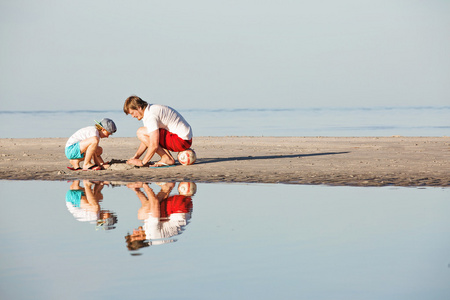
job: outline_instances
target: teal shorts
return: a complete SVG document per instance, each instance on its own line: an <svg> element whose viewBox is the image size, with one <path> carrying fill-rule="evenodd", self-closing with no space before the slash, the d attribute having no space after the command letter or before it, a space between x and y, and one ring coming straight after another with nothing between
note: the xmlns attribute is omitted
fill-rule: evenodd
<svg viewBox="0 0 450 300"><path fill-rule="evenodd" d="M79 159L84 157L84 152L83 155L80 151L80 143L78 142L76 143L71 145L65 148L65 154L68 159Z"/></svg>
<svg viewBox="0 0 450 300"><path fill-rule="evenodd" d="M75 207L80 207L80 203L81 197L85 195L85 193L81 190L69 190L66 194L66 202L72 203L71 204Z"/></svg>

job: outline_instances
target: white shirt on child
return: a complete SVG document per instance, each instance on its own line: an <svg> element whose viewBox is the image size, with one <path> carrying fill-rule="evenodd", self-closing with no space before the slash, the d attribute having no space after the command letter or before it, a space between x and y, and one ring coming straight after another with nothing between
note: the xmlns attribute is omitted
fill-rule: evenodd
<svg viewBox="0 0 450 300"><path fill-rule="evenodd" d="M95 126L90 126L80 129L73 134L68 140L65 147L67 148L67 147L72 145L78 142L80 142L91 137L96 136L100 138L100 136L99 132Z"/></svg>
<svg viewBox="0 0 450 300"><path fill-rule="evenodd" d="M89 211L89 210L78 207L75 207L72 203L68 202L66 202L67 209L71 212L75 219L81 222L90 222L94 224L98 220L99 216L98 212Z"/></svg>
<svg viewBox="0 0 450 300"><path fill-rule="evenodd" d="M192 139L192 131L191 127L183 117L177 111L170 107L162 105L154 104L148 104L144 111L143 121L144 125L147 129L148 133L152 132L161 128L166 130L177 135L184 140L188 140Z"/></svg>

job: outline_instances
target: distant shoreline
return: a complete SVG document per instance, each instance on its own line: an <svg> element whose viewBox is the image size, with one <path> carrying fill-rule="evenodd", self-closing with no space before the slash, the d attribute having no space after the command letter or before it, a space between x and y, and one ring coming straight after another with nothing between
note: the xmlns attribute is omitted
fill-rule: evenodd
<svg viewBox="0 0 450 300"><path fill-rule="evenodd" d="M282 108L245 108L209 109L190 108L184 109L177 107L177 109L194 129L194 136L246 136L269 137L273 136L308 137L326 136L333 137L346 136L361 137L390 136L399 135L412 137L417 136L429 136L440 137L448 135L450 128L448 118L450 107L408 106L404 107L322 107ZM106 117L114 120L118 128L115 137L135 137L137 128L143 124L127 115L121 110L63 110L59 111L32 111L0 112L0 138L38 138L69 137L80 128L94 124L94 120ZM10 125L17 124L17 120L27 120L27 127Z"/></svg>
<svg viewBox="0 0 450 300"><path fill-rule="evenodd" d="M450 105L414 105L412 106L407 105L403 106L332 106L292 107L276 108L278 107L252 108L248 107L232 108L227 107L219 108L176 108L180 111L219 112L229 112L252 111L265 111L269 112L278 111L322 111L320 110L329 111L338 111L383 110L419 110L450 109ZM64 110L0 110L0 114L6 114L10 113L14 114L41 113L107 113L109 112L114 113L123 113L122 109L107 110L103 109L102 110L92 109L68 109Z"/></svg>
<svg viewBox="0 0 450 300"><path fill-rule="evenodd" d="M138 181L160 181L227 182L254 183L319 184L342 186L409 186L414 187L425 186L450 187L450 137L263 137L227 137L195 137L193 147L198 157L196 164L189 166L179 166L163 169L131 168L123 162L135 153L138 143L137 138L113 138L102 140L101 145L104 149L104 158L115 161L110 170L82 172L69 171L66 167L70 165L64 155L65 138L0 139L0 180L65 180L84 179L131 182Z"/></svg>

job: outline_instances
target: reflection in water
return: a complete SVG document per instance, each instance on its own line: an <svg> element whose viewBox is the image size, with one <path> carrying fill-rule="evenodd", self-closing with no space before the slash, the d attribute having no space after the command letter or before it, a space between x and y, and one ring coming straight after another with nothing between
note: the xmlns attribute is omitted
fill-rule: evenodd
<svg viewBox="0 0 450 300"><path fill-rule="evenodd" d="M147 183L135 182L127 185L127 187L135 192L142 205L138 211L138 219L144 221L144 225L133 230L133 233L128 233L125 237L128 250L133 251L152 245L159 245L177 241L173 237L182 233L191 218L192 208L192 197L196 191L196 183L182 182L178 185L178 195L170 195L175 186L175 183L156 183L160 189L157 194Z"/></svg>
<svg viewBox="0 0 450 300"><path fill-rule="evenodd" d="M98 194L102 183L74 182L71 190L81 190L76 186L90 187L92 194L97 193L100 210L112 210L119 218L115 230L95 231L95 224L77 221L66 209L65 196L72 183L43 181L0 181L0 197L2 205L0 212L0 299L60 299L90 299L94 298L133 299L149 295L155 299L232 299L236 298L281 299L352 299L356 298L375 299L448 299L450 294L449 276L450 222L450 188L402 188L398 187L368 188L266 184L227 184L207 183L197 184L197 191L190 201L194 208L191 219L187 215L183 233L165 239L178 239L176 243L147 247L132 251L128 250L125 236L142 227L138 240L149 245L154 241L145 232L145 217L140 216L141 202L134 189L140 189L150 201L143 184L130 185L126 182L103 183L102 196ZM89 199L69 193L70 208L87 204ZM169 196L188 195L186 185L176 183ZM148 183L155 196L166 189L163 184ZM163 217L165 209L161 200L159 214ZM97 214L88 219L96 222Z"/></svg>
<svg viewBox="0 0 450 300"><path fill-rule="evenodd" d="M83 180L84 187L80 185L80 180L75 180L71 185L69 190L66 194L66 205L68 209L77 220L83 222L88 222L96 224L96 230L100 229L109 230L114 229L117 222L117 217L112 211L101 209L100 203L103 199L103 196L101 192L104 186L108 184L107 182L91 182L87 180Z"/></svg>
<svg viewBox="0 0 450 300"><path fill-rule="evenodd" d="M192 201L192 196L196 193L197 187L195 183L189 182L182 182L178 184L178 193L172 193L177 183L154 183L158 187L154 189L150 188L151 183L137 182L126 184L129 189L134 191L141 205L137 213L137 219L143 221L143 224L134 229L132 233L128 233L125 237L128 250L135 251L153 245L159 245L177 241L174 237L182 233L191 218L192 210L193 206ZM71 185L69 190L66 194L66 205L68 209L78 221L96 224L96 229L102 229L107 230L114 229L118 219L115 213L101 208L103 198L102 189L110 184L109 182L83 180L83 187L80 183L80 180L75 180ZM111 187L125 184L111 183ZM139 255L134 252L133 255Z"/></svg>

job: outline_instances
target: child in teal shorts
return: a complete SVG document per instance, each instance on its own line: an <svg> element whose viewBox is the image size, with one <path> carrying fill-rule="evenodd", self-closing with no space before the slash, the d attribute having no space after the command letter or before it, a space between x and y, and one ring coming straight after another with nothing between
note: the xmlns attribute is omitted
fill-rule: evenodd
<svg viewBox="0 0 450 300"><path fill-rule="evenodd" d="M100 122L96 122L95 126L89 126L81 129L74 133L68 140L65 147L65 153L72 166L73 167L67 167L72 170L100 170L109 168L109 164L104 162L101 156L103 149L99 145L100 138L107 138L118 130L117 129L115 124L111 119L105 118ZM82 169L80 166L80 162L84 161Z"/></svg>

